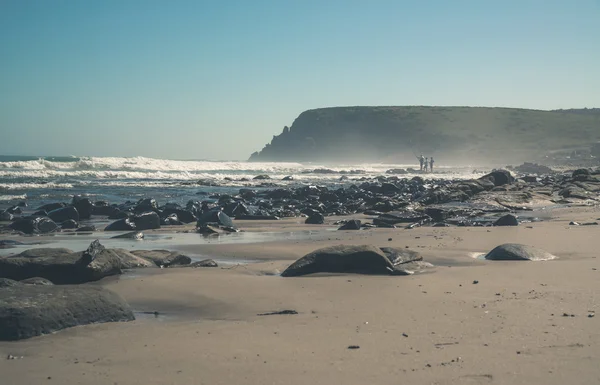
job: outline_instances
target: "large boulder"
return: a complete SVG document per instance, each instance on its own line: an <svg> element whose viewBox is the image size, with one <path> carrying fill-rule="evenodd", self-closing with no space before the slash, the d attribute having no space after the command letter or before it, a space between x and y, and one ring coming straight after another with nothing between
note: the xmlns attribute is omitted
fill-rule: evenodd
<svg viewBox="0 0 600 385"><path fill-rule="evenodd" d="M140 257L153 262L157 266L168 267L176 265L187 265L191 263L191 258L178 252L173 252L166 250L136 250L131 252L134 256Z"/></svg>
<svg viewBox="0 0 600 385"><path fill-rule="evenodd" d="M318 212L314 212L305 220L305 224L323 224L324 222L324 215Z"/></svg>
<svg viewBox="0 0 600 385"><path fill-rule="evenodd" d="M22 232L26 234L45 234L54 232L59 230L58 225L51 219L47 217L35 216L28 217L23 217L17 219L9 225L11 229Z"/></svg>
<svg viewBox="0 0 600 385"><path fill-rule="evenodd" d="M137 213L141 213L150 211L154 211L154 212L158 211L158 205L155 199L153 198L144 198L139 201L133 210Z"/></svg>
<svg viewBox="0 0 600 385"><path fill-rule="evenodd" d="M518 260L523 261L542 261L556 259L557 257L544 250L536 248L535 247L521 244L515 244L509 243L498 246L488 253L484 258L488 260L503 261L513 260L514 261Z"/></svg>
<svg viewBox="0 0 600 385"><path fill-rule="evenodd" d="M48 248L30 249L14 256L0 258L0 278L8 278L21 281L28 278L39 277L47 279L56 284L75 284L99 280L107 276L120 274L122 264L118 256L106 249L96 240L84 252L75 252L62 248Z"/></svg>
<svg viewBox="0 0 600 385"><path fill-rule="evenodd" d="M180 221L187 224L187 223L191 223L197 220L197 218L192 211L178 208L166 208L163 212L163 217L167 217L173 214L175 214L179 220Z"/></svg>
<svg viewBox="0 0 600 385"><path fill-rule="evenodd" d="M79 214L79 219L89 219L93 213L94 207L93 203L91 202L89 198L84 197L76 195L72 200L72 206L76 208Z"/></svg>
<svg viewBox="0 0 600 385"><path fill-rule="evenodd" d="M0 340L7 341L13 341L50 333L66 328L94 323L130 321L135 319L132 311L128 304L118 295L102 287L82 286L54 286L32 285L18 285L0 289Z"/></svg>
<svg viewBox="0 0 600 385"><path fill-rule="evenodd" d="M145 212L134 217L135 229L139 230L143 230L156 229L160 228L160 219L159 215L155 212L149 211L150 212Z"/></svg>
<svg viewBox="0 0 600 385"><path fill-rule="evenodd" d="M405 272L397 270L387 257L386 254L376 247L368 245L353 246L345 245L339 245L316 250L299 259L287 268L281 275L285 277L301 276L316 273L348 273L365 274L388 275L405 274Z"/></svg>
<svg viewBox="0 0 600 385"><path fill-rule="evenodd" d="M78 211L75 207L71 206L60 208L48 212L48 217L56 222L64 222L68 220L73 220L79 223L80 217Z"/></svg>

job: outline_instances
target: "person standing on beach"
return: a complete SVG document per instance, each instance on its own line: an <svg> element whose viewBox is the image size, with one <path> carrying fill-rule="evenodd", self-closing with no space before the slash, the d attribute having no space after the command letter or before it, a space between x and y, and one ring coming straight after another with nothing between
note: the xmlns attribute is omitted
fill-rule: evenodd
<svg viewBox="0 0 600 385"><path fill-rule="evenodd" d="M427 172L428 170L428 166L429 164L427 156L424 161L424 170L421 171Z"/></svg>
<svg viewBox="0 0 600 385"><path fill-rule="evenodd" d="M425 159L422 154L419 159L420 165L420 170L423 171L424 163L425 163Z"/></svg>
<svg viewBox="0 0 600 385"><path fill-rule="evenodd" d="M430 172L433 172L434 164L434 159L432 156L430 159L430 168L429 166Z"/></svg>

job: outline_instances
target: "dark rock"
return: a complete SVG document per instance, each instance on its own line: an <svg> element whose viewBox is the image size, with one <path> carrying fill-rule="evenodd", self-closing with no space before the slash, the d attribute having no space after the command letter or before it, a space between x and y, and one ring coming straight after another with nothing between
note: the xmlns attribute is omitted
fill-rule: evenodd
<svg viewBox="0 0 600 385"><path fill-rule="evenodd" d="M575 178L578 176L582 176L580 175L586 176L590 176L591 174L589 169L578 169L574 171L573 170L572 177Z"/></svg>
<svg viewBox="0 0 600 385"><path fill-rule="evenodd" d="M45 234L53 232L58 230L58 226L52 219L45 217L38 217L33 216L29 217L23 217L17 219L9 225L11 229L22 232L26 234Z"/></svg>
<svg viewBox="0 0 600 385"><path fill-rule="evenodd" d="M56 222L64 222L68 220L73 220L79 222L80 218L79 214L76 208L72 206L69 206L61 208L48 212L48 217Z"/></svg>
<svg viewBox="0 0 600 385"><path fill-rule="evenodd" d="M83 219L89 219L93 212L94 206L92 202L88 198L80 196L74 196L72 200L72 205L78 210L80 220Z"/></svg>
<svg viewBox="0 0 600 385"><path fill-rule="evenodd" d="M218 267L218 265L214 260L210 259L205 260L193 262L187 265L181 265L181 267L201 268L205 268Z"/></svg>
<svg viewBox="0 0 600 385"><path fill-rule="evenodd" d="M80 227L75 231L80 232L94 232L97 230L95 226L93 225L90 225L86 226Z"/></svg>
<svg viewBox="0 0 600 385"><path fill-rule="evenodd" d="M153 262L158 266L169 267L175 265L187 265L191 263L191 258L182 254L178 252L173 252L166 250L136 250L131 252L133 254L139 257L149 260Z"/></svg>
<svg viewBox="0 0 600 385"><path fill-rule="evenodd" d="M501 217L495 222L494 221L494 226L518 226L519 224L517 217L511 214L508 214Z"/></svg>
<svg viewBox="0 0 600 385"><path fill-rule="evenodd" d="M279 220L280 218L276 216L272 215L239 215L234 219L239 220Z"/></svg>
<svg viewBox="0 0 600 385"><path fill-rule="evenodd" d="M373 223L378 226L382 224L394 225L400 223L412 223L424 220L430 219L428 215L420 212L412 211L406 210L408 211L400 211L385 213L374 219Z"/></svg>
<svg viewBox="0 0 600 385"><path fill-rule="evenodd" d="M156 268L156 264L154 262L135 255L129 251L124 249L116 248L118 249L107 249L107 252L112 254L119 259L122 269L145 268Z"/></svg>
<svg viewBox="0 0 600 385"><path fill-rule="evenodd" d="M528 173L540 175L547 174L551 174L555 172L551 168L546 166L533 163L530 163L526 162L521 165L514 168L516 172L524 173Z"/></svg>
<svg viewBox="0 0 600 385"><path fill-rule="evenodd" d="M165 218L160 220L160 225L171 226L176 226L185 224L181 221L180 221L176 214L171 214Z"/></svg>
<svg viewBox="0 0 600 385"><path fill-rule="evenodd" d="M338 228L338 230L360 230L361 226L361 221L359 220L350 220L345 223L345 224Z"/></svg>
<svg viewBox="0 0 600 385"><path fill-rule="evenodd" d="M514 182L514 178L510 172L506 170L495 170L490 173L478 179L483 180L488 180L494 183L495 186L501 186L513 183Z"/></svg>
<svg viewBox="0 0 600 385"><path fill-rule="evenodd" d="M50 286L55 285L49 280L44 278L38 277L31 277L33 278L28 278L20 281L20 283L25 284L31 285Z"/></svg>
<svg viewBox="0 0 600 385"><path fill-rule="evenodd" d="M253 178L253 180L266 180L271 179L270 176L266 175L258 175Z"/></svg>
<svg viewBox="0 0 600 385"><path fill-rule="evenodd" d="M98 241L94 241L86 251L79 253L75 253L68 249L56 248L50 248L30 249L14 256L0 258L0 277L9 278L19 280L35 277L45 278L57 284L75 284L99 280L105 277L121 273L121 263L117 256L104 248Z"/></svg>
<svg viewBox="0 0 600 385"><path fill-rule="evenodd" d="M380 249L386 256L390 261L395 266L417 261L422 261L423 257L418 252L405 248L381 247Z"/></svg>
<svg viewBox="0 0 600 385"><path fill-rule="evenodd" d="M20 206L15 205L6 209L5 211L11 214L22 214L22 210Z"/></svg>
<svg viewBox="0 0 600 385"><path fill-rule="evenodd" d="M51 203L49 204L48 204L38 207L37 210L42 210L46 212L48 212L61 208L68 206L64 203Z"/></svg>
<svg viewBox="0 0 600 385"><path fill-rule="evenodd" d="M140 230L144 230L155 229L160 228L160 219L159 215L155 212L144 212L134 217L135 229Z"/></svg>
<svg viewBox="0 0 600 385"><path fill-rule="evenodd" d="M11 248L18 245L23 245L23 243L19 241L13 240L7 239L9 240L0 240L0 249L7 248Z"/></svg>
<svg viewBox="0 0 600 385"><path fill-rule="evenodd" d="M357 246L339 245L320 249L306 255L295 262L286 269L281 275L285 277L299 276L316 273L347 273L370 274L383 274L387 275L404 274L395 269L394 266L387 257L380 249L373 246L365 245Z"/></svg>
<svg viewBox="0 0 600 385"><path fill-rule="evenodd" d="M42 216L47 217L48 215L48 213L44 210L39 210L35 212L34 211L33 216Z"/></svg>
<svg viewBox="0 0 600 385"><path fill-rule="evenodd" d="M167 209L163 210L163 215L168 216L174 214L177 216L178 220L184 223L184 224L191 223L197 220L197 218L193 211L191 210L185 209L174 208L170 209ZM200 208L198 206L196 209Z"/></svg>
<svg viewBox="0 0 600 385"><path fill-rule="evenodd" d="M205 224L217 224L223 226L231 227L235 227L231 218L224 213L223 211L212 210L205 213L198 219L197 224L198 227Z"/></svg>
<svg viewBox="0 0 600 385"><path fill-rule="evenodd" d="M107 216L111 219L120 219L124 217L118 217L121 212L116 206L108 205L107 202L100 201L95 203L92 209L92 215Z"/></svg>
<svg viewBox="0 0 600 385"><path fill-rule="evenodd" d="M105 231L129 231L136 230L136 225L134 221L132 219L128 218L124 218L119 220L118 220L108 225L104 230Z"/></svg>
<svg viewBox="0 0 600 385"><path fill-rule="evenodd" d="M137 203L137 204L134 209L134 212L139 213L143 213L152 211L154 212L158 211L158 205L155 199L153 198L146 198L141 200Z"/></svg>
<svg viewBox="0 0 600 385"><path fill-rule="evenodd" d="M200 225L196 228L196 232L203 235L218 235L225 234L225 231L221 230L220 228L209 225L203 224L205 225Z"/></svg>
<svg viewBox="0 0 600 385"><path fill-rule="evenodd" d="M61 228L64 229L76 229L79 227L79 223L77 221L70 219L61 223Z"/></svg>
<svg viewBox="0 0 600 385"><path fill-rule="evenodd" d="M135 318L129 306L120 296L102 287L82 286L52 286L18 285L0 290L0 340L9 341L19 340L53 332L70 327L94 323L131 321Z"/></svg>
<svg viewBox="0 0 600 385"><path fill-rule="evenodd" d="M519 244L504 244L495 248L486 255L484 259L493 260L516 260L539 261L556 259L557 257L543 250L531 246Z"/></svg>
<svg viewBox="0 0 600 385"><path fill-rule="evenodd" d="M323 224L324 222L324 217L321 213L317 212L315 213L314 213L306 219L305 224Z"/></svg>
<svg viewBox="0 0 600 385"><path fill-rule="evenodd" d="M7 211L4 211L0 212L0 221L12 221L14 217L11 213L8 213Z"/></svg>
<svg viewBox="0 0 600 385"><path fill-rule="evenodd" d="M142 232L138 231L132 231L134 232L130 232L123 234L111 237L111 239L125 239L140 240L144 239L144 235Z"/></svg>
<svg viewBox="0 0 600 385"><path fill-rule="evenodd" d="M6 278L0 278L0 289L8 287L23 285L20 282L12 279Z"/></svg>
<svg viewBox="0 0 600 385"><path fill-rule="evenodd" d="M257 316L261 316L278 315L297 315L298 313L297 311L293 310L284 310L280 311L276 311L272 312L264 313L257 314Z"/></svg>

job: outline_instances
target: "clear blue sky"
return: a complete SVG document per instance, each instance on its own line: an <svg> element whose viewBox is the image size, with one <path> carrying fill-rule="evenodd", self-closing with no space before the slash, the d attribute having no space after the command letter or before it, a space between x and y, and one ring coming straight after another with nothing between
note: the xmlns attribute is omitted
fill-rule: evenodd
<svg viewBox="0 0 600 385"><path fill-rule="evenodd" d="M159 1L147 0L0 0L0 154L52 155L141 156L181 158L244 159L268 142L305 109L350 105L442 105L499 106L545 109L600 106L600 0L474 0L470 1L264 0Z"/></svg>

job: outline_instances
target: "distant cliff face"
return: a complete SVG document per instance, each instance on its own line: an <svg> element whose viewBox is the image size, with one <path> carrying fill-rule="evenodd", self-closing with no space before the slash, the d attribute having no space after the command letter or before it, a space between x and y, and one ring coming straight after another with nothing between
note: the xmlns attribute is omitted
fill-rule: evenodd
<svg viewBox="0 0 600 385"><path fill-rule="evenodd" d="M327 108L305 111L294 121L291 127L287 127L259 152L252 154L250 161L379 162L397 162L414 161L415 155L433 156L449 162L474 163L489 161L509 161L530 160L553 151L587 148L593 143L600 141L600 109L546 111L500 108L466 107L416 107L345 107Z"/></svg>

